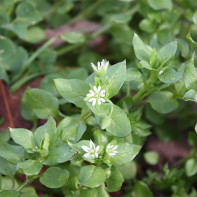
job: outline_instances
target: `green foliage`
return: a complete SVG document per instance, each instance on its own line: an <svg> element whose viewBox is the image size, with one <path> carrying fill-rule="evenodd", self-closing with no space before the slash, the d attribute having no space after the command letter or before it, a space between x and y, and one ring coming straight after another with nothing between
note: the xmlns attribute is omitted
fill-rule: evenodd
<svg viewBox="0 0 197 197"><path fill-rule="evenodd" d="M45 0L25 0L0 0L0 72L2 100L0 123L3 128L11 126L9 134L5 129L0 134L0 196L57 196L98 196L108 197L110 192L120 192L120 195L137 197L158 196L184 196L195 197L197 193L195 186L197 171L197 150L196 124L197 80L196 60L195 55L197 44L196 29L197 19L197 2L190 0L186 1L176 0L143 0L139 1L127 0L116 1L112 0L83 1L61 0L57 1ZM31 121L33 125L26 124L20 126L19 113L14 111L21 95L21 115L26 120ZM164 141L176 141L182 138L181 147L176 148L176 142L170 142L175 150L169 150L170 146L163 150ZM38 180L44 186L34 187ZM191 151L186 144L186 139L191 147ZM155 165L152 172L150 165ZM155 137L149 137L153 132ZM169 166L163 162L169 162ZM13 95L9 94L18 91Z"/></svg>
<svg viewBox="0 0 197 197"><path fill-rule="evenodd" d="M40 182L44 185L50 188L58 188L63 186L66 182L68 178L69 174L67 170L56 167L51 167L49 168L44 172L40 178Z"/></svg>

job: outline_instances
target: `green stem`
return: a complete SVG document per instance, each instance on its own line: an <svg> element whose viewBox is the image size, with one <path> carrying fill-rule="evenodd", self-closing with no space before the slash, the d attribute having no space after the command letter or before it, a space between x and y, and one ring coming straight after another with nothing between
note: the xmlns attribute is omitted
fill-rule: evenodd
<svg viewBox="0 0 197 197"><path fill-rule="evenodd" d="M92 14L95 9L104 1L102 0L96 0L98 1L94 1L96 2L94 3L90 6L83 12L82 12L67 23L68 24L72 24L77 22L78 21L88 17L91 13Z"/></svg>
<svg viewBox="0 0 197 197"><path fill-rule="evenodd" d="M20 191L25 187L35 180L36 178L40 177L40 175L37 175L33 176L27 177L26 181L24 183L18 187L16 191Z"/></svg>
<svg viewBox="0 0 197 197"><path fill-rule="evenodd" d="M85 42L77 44L66 46L58 50L57 51L57 55L60 56L64 54L64 55L69 52L81 46L82 46L87 43L94 39L106 31L111 28L111 25L108 24L104 26L97 31L92 34L89 39L88 38Z"/></svg>
<svg viewBox="0 0 197 197"><path fill-rule="evenodd" d="M138 104L145 96L146 95L147 97L147 94L145 94L147 91L157 79L157 76L158 72L154 71L152 71L151 74L149 81L145 84L143 88L133 97L133 104L134 106Z"/></svg>
<svg viewBox="0 0 197 197"><path fill-rule="evenodd" d="M26 70L31 64L39 55L42 51L43 51L55 41L55 38L52 38L49 40L37 50L33 53L25 63L22 68L19 74L13 79L12 84L19 79L20 79Z"/></svg>

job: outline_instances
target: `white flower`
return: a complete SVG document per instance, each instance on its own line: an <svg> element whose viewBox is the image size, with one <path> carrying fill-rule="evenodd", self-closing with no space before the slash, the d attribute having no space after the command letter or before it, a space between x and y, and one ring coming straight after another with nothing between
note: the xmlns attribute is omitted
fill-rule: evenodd
<svg viewBox="0 0 197 197"><path fill-rule="evenodd" d="M98 152L100 148L99 144L98 146L94 146L96 145L90 140L90 147L86 146L82 146L82 148L86 153L85 152L84 157L88 158L92 158L90 157L94 158L98 158Z"/></svg>
<svg viewBox="0 0 197 197"><path fill-rule="evenodd" d="M101 86L96 87L95 85L93 88L93 90L89 90L89 93L85 96L87 96L87 100L90 102L92 102L93 107L96 103L97 102L99 106L102 102L105 102L105 99L102 97L105 97L105 91L104 89L102 90Z"/></svg>
<svg viewBox="0 0 197 197"><path fill-rule="evenodd" d="M118 148L117 144L116 146L112 145L108 145L106 148L106 152L112 157L114 157L118 152L116 149Z"/></svg>
<svg viewBox="0 0 197 197"><path fill-rule="evenodd" d="M97 66L92 63L91 64L91 65L93 69L98 75L103 76L106 72L109 65L109 61L107 61L103 59L101 62L97 62Z"/></svg>

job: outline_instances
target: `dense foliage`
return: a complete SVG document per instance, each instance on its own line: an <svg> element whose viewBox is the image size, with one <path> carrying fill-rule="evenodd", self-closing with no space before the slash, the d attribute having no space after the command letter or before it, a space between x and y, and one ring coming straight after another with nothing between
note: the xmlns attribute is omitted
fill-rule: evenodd
<svg viewBox="0 0 197 197"><path fill-rule="evenodd" d="M8 126L12 128L3 127L4 118L9 112L1 114L0 151L0 197L71 196L97 197L114 196L151 197L156 196L197 197L197 137L195 125L197 121L196 105L197 99L197 74L195 53L197 45L197 2L190 0L85 0L81 1L73 0L0 0L0 84L3 101L1 106L8 99L3 92L6 86L13 95L22 90L21 102L21 110L16 112L26 120L32 122L31 127L26 128L22 123L19 128L13 128L13 123ZM40 86L34 88L28 83L33 80L40 80Z"/></svg>

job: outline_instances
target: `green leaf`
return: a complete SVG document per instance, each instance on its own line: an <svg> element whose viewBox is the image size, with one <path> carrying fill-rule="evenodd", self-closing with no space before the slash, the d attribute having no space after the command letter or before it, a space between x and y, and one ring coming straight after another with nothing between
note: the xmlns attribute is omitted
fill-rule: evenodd
<svg viewBox="0 0 197 197"><path fill-rule="evenodd" d="M185 168L187 176L190 176L188 177L195 175L197 172L197 160L194 158L192 158L188 160L187 161L185 165Z"/></svg>
<svg viewBox="0 0 197 197"><path fill-rule="evenodd" d="M21 113L22 117L26 120L33 121L37 119L36 115L34 114L32 109L28 102L27 101L27 97L28 87L23 94L21 101Z"/></svg>
<svg viewBox="0 0 197 197"><path fill-rule="evenodd" d="M113 104L113 110L110 116L109 116L110 120L110 126L109 124L107 128L106 126L106 130L114 136L120 137L124 137L130 134L131 132L131 127L130 122L125 112L119 107ZM98 107L95 107L93 106L89 103L87 103L87 104L96 116L97 120L100 125L102 125L103 121L106 117L106 115L109 115L112 106L107 104L102 104Z"/></svg>
<svg viewBox="0 0 197 197"><path fill-rule="evenodd" d="M189 47L188 42L184 41L186 40L181 39L177 39L178 45L179 51L180 49L181 55L185 58L187 58L189 53Z"/></svg>
<svg viewBox="0 0 197 197"><path fill-rule="evenodd" d="M142 60L142 61L139 62L139 63L142 67L147 69L150 70L154 70L151 66L147 61Z"/></svg>
<svg viewBox="0 0 197 197"><path fill-rule="evenodd" d="M118 166L118 168L121 172L124 178L125 179L127 180L135 178L135 177L137 173L137 166L135 162L134 161L130 161L132 162L129 162L125 164Z"/></svg>
<svg viewBox="0 0 197 197"><path fill-rule="evenodd" d="M81 121L79 116L75 117L70 117L68 116L62 120L59 124L57 129L58 133L59 134L61 139L66 142L68 140L73 142L77 142L82 136L85 131L86 131L87 127L82 121Z"/></svg>
<svg viewBox="0 0 197 197"><path fill-rule="evenodd" d="M166 114L164 113L169 113L177 109L178 105L178 104L177 100L173 98L173 94L171 92L165 91L157 91L150 95L150 96L147 101L151 104L152 108L158 112L161 113Z"/></svg>
<svg viewBox="0 0 197 197"><path fill-rule="evenodd" d="M195 101L196 103L197 99L197 91L193 89L191 89L185 93L183 97L185 100L190 101Z"/></svg>
<svg viewBox="0 0 197 197"><path fill-rule="evenodd" d="M0 64L1 62L0 70L2 74L1 75L5 77L7 80L6 76L6 72L5 74L6 69L9 69L10 65L10 62L14 61L12 60L13 56L15 56L16 52L16 47L13 42L9 39L5 37L2 37L1 35L0 40Z"/></svg>
<svg viewBox="0 0 197 197"><path fill-rule="evenodd" d="M34 44L41 42L45 39L46 39L46 35L44 31L44 30L39 27L31 27L33 28L29 28L27 31L26 35L23 39L28 42Z"/></svg>
<svg viewBox="0 0 197 197"><path fill-rule="evenodd" d="M29 2L22 2L19 4L18 5L16 9L16 14L18 18L23 19L28 22L28 23L32 25L42 20L42 17L39 11Z"/></svg>
<svg viewBox="0 0 197 197"><path fill-rule="evenodd" d="M103 186L96 187L98 188L81 189L80 192L80 197L109 197L109 195L107 191L106 193L105 186L101 185Z"/></svg>
<svg viewBox="0 0 197 197"><path fill-rule="evenodd" d="M28 89L27 94L27 100L33 111L36 116L41 119L48 119L49 116L53 116L55 118L59 118L58 111L59 113L59 102L57 98L52 94L46 91L39 89Z"/></svg>
<svg viewBox="0 0 197 197"><path fill-rule="evenodd" d="M127 23L131 20L132 16L132 14L130 13L119 13L117 14L112 14L108 15L110 16L110 22L111 22L114 23L112 22L123 24L123 23Z"/></svg>
<svg viewBox="0 0 197 197"><path fill-rule="evenodd" d="M115 165L121 165L126 163L134 159L135 157L139 152L141 148L142 147L134 144L124 143L120 143L119 145L118 143L117 154L113 157L108 157L108 158L114 166Z"/></svg>
<svg viewBox="0 0 197 197"><path fill-rule="evenodd" d="M0 194L1 197L21 197L20 193L16 191L12 190L8 190L4 191L1 191Z"/></svg>
<svg viewBox="0 0 197 197"><path fill-rule="evenodd" d="M7 143L0 141L0 156L4 158L8 161L13 164L17 164L17 163L22 161L24 156L24 149L20 146L11 145Z"/></svg>
<svg viewBox="0 0 197 197"><path fill-rule="evenodd" d="M67 42L72 44L81 43L85 41L85 37L82 33L76 32L68 32L60 36L62 40L63 39L64 41L68 41Z"/></svg>
<svg viewBox="0 0 197 197"><path fill-rule="evenodd" d="M173 42L171 42L162 47L158 52L158 58L162 63L167 60L172 59L170 58L174 57L175 54L177 49L177 42L175 41Z"/></svg>
<svg viewBox="0 0 197 197"><path fill-rule="evenodd" d="M31 197L38 197L37 193L36 192L35 188L31 187L26 187L24 188L20 191L21 197L28 197L26 196Z"/></svg>
<svg viewBox="0 0 197 197"><path fill-rule="evenodd" d="M10 174L14 175L16 172L16 166L10 163L5 159L1 157L0 158L0 173L4 175L12 175Z"/></svg>
<svg viewBox="0 0 197 197"><path fill-rule="evenodd" d="M186 37L187 40L196 47L197 47L197 42L195 42L192 38L190 33L188 33Z"/></svg>
<svg viewBox="0 0 197 197"><path fill-rule="evenodd" d="M71 80L63 79L55 79L55 85L57 89L61 96L71 103L75 104L78 107L83 108L87 108L86 101L85 103L84 99L90 88L88 84L81 80L77 79L69 79Z"/></svg>
<svg viewBox="0 0 197 197"><path fill-rule="evenodd" d="M109 84L107 86L107 93L108 98L110 98L117 94L120 90L123 84L126 79L126 61L125 61L118 63L112 66L107 70L106 77L109 81Z"/></svg>
<svg viewBox="0 0 197 197"><path fill-rule="evenodd" d="M113 166L112 166L111 170L111 174L110 174L109 178L106 179L107 187L107 191L110 192L115 192L120 190L123 182L124 182L124 178L123 178L122 174L117 167Z"/></svg>
<svg viewBox="0 0 197 197"><path fill-rule="evenodd" d="M141 73L137 68L130 68L128 69L127 70L126 77L126 81L133 81L142 82L143 81Z"/></svg>
<svg viewBox="0 0 197 197"><path fill-rule="evenodd" d="M49 188L59 188L63 186L66 182L67 181L69 176L69 172L65 169L62 169L58 167L51 167L49 168L44 172L40 178L40 182L44 185Z"/></svg>
<svg viewBox="0 0 197 197"><path fill-rule="evenodd" d="M148 19L143 19L140 23L139 25L140 29L141 29L146 32L151 33L155 31L156 27L155 23Z"/></svg>
<svg viewBox="0 0 197 197"><path fill-rule="evenodd" d="M153 9L158 10L165 9L172 10L173 4L172 5L172 0L148 0L148 3Z"/></svg>
<svg viewBox="0 0 197 197"><path fill-rule="evenodd" d="M26 174L27 176L32 175L37 175L40 171L42 168L42 164L40 162L33 160L28 160L18 163L16 168L17 170L22 169L25 175Z"/></svg>
<svg viewBox="0 0 197 197"><path fill-rule="evenodd" d="M167 69L163 72L160 74L159 75L159 80L164 83L170 83L168 84L173 83L179 81L183 76L182 72L178 72L174 69L172 68L168 68L170 69Z"/></svg>
<svg viewBox="0 0 197 197"><path fill-rule="evenodd" d="M194 54L193 54L189 61L190 62L186 65L184 73L184 77L185 85L188 90L191 89L197 90L197 75L196 68L194 66Z"/></svg>
<svg viewBox="0 0 197 197"><path fill-rule="evenodd" d="M131 132L131 127L130 122L125 112L119 107L115 105L113 105L113 111L110 117L111 121L111 123L106 129L108 132L115 136L119 137L123 137L128 136Z"/></svg>
<svg viewBox="0 0 197 197"><path fill-rule="evenodd" d="M197 11L196 11L193 16L193 21L195 24L196 26L197 24Z"/></svg>
<svg viewBox="0 0 197 197"><path fill-rule="evenodd" d="M136 57L140 60L144 60L148 62L149 62L149 59L153 50L152 48L145 44L144 43L138 36L135 32L133 39L133 45Z"/></svg>
<svg viewBox="0 0 197 197"><path fill-rule="evenodd" d="M37 128L34 134L35 139L38 145L42 150L43 146L46 136L48 136L49 144L49 148L48 146L49 150L55 143L57 139L56 124L55 120L51 117L50 117L46 123L44 125Z"/></svg>
<svg viewBox="0 0 197 197"><path fill-rule="evenodd" d="M93 165L87 165L89 166L85 166L81 168L79 176L79 182L83 185L88 187L93 188L97 187L104 183L104 182L106 178L106 174L104 170L100 167L97 167Z"/></svg>
<svg viewBox="0 0 197 197"><path fill-rule="evenodd" d="M159 155L155 152L149 151L150 152L146 152L144 155L144 159L146 160L146 162L152 165L154 165L158 163L159 159Z"/></svg>
<svg viewBox="0 0 197 197"><path fill-rule="evenodd" d="M25 150L30 153L33 153L33 151L36 147L35 139L32 132L26 129L21 128L13 129L15 128L10 128L10 133L12 138L15 142L16 143L24 147Z"/></svg>
<svg viewBox="0 0 197 197"><path fill-rule="evenodd" d="M59 163L63 163L70 160L74 154L74 153L66 143L64 143L58 146L53 148L50 152L47 158L44 163L46 165L54 165Z"/></svg>
<svg viewBox="0 0 197 197"><path fill-rule="evenodd" d="M151 191L146 184L141 181L137 181L133 188L132 197L146 197L144 196L149 197L153 197L153 195Z"/></svg>

